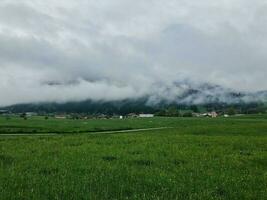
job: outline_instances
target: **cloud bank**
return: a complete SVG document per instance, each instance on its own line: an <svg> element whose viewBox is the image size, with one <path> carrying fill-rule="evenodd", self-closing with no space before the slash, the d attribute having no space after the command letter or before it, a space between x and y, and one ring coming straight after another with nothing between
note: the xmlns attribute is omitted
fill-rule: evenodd
<svg viewBox="0 0 267 200"><path fill-rule="evenodd" d="M0 105L4 106L18 103L41 102L47 101L54 102L78 101L87 99L98 100L120 100L128 98L137 98L148 95L154 98L172 99L203 83L208 83L239 91L252 91L267 90L267 83L266 79L267 71L267 0L223 0L219 1L205 0L200 1L172 0L168 1L158 0L133 1L127 0L104 0L100 1L70 0L47 1L35 0L1 0L0 5Z"/></svg>

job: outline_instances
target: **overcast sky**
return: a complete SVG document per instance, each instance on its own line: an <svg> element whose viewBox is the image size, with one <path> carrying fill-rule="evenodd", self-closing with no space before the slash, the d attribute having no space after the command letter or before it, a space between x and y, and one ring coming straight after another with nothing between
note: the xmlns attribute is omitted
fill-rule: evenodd
<svg viewBox="0 0 267 200"><path fill-rule="evenodd" d="M18 103L49 101L76 101L88 99L99 100L116 100L128 98L136 98L146 95L156 95L164 98L181 94L187 89L203 83L217 84L227 88L244 91L267 90L267 0L261 0L135 0L104 0L98 1L84 0L0 0L0 105L8 105Z"/></svg>

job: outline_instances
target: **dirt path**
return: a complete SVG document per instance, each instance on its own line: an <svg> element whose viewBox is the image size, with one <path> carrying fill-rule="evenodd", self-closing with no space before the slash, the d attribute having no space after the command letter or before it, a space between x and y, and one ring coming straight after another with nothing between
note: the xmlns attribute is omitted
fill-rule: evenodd
<svg viewBox="0 0 267 200"><path fill-rule="evenodd" d="M88 135L95 134L105 134L122 133L129 133L133 132L148 131L158 130L169 129L174 128L172 127L159 127L155 128L151 128L135 129L126 130L114 131L106 131L90 132L86 133L78 134L77 135L90 134ZM2 136L63 136L67 134L46 133L38 134L33 134L27 133L23 134L14 134L10 133L12 134L0 134L0 138ZM70 134L67 135L76 135L70 133Z"/></svg>

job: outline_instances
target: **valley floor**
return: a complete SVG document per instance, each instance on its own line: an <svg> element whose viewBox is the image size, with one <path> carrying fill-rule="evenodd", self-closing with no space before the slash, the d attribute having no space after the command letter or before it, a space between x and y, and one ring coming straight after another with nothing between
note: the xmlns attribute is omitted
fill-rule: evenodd
<svg viewBox="0 0 267 200"><path fill-rule="evenodd" d="M10 119L0 118L0 159L0 199L122 199L267 199L267 121L266 116L244 116L246 117L232 118L205 119L199 118L161 118L114 120L60 120L50 119L46 120L38 117L26 120L15 118ZM20 137L13 136L20 133L28 134ZM136 132L128 132L135 129L143 129ZM159 127L173 127L163 130ZM51 135L41 136L45 133Z"/></svg>

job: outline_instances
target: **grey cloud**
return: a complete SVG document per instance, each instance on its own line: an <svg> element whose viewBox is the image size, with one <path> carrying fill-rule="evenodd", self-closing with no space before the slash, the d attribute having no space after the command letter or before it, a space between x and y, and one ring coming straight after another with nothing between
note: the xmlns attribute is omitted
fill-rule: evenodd
<svg viewBox="0 0 267 200"><path fill-rule="evenodd" d="M0 90L1 94L0 105L7 105L17 103L48 101L64 102L89 99L98 100L118 100L128 98L137 98L147 95L151 97L151 102L155 102L159 99L166 99L171 101L185 94L189 89L196 88L205 83L218 85L238 91L250 91L267 90L266 76L267 72L267 59L265 55L267 48L266 30L267 26L267 1L231 0L216 2L210 0L200 1L140 1L136 2L123 0L103 1L57 1L9 0L0 2ZM223 101L229 101L224 93L213 90L213 96ZM206 99L199 96L191 96L191 99L184 100L190 102L202 102Z"/></svg>

